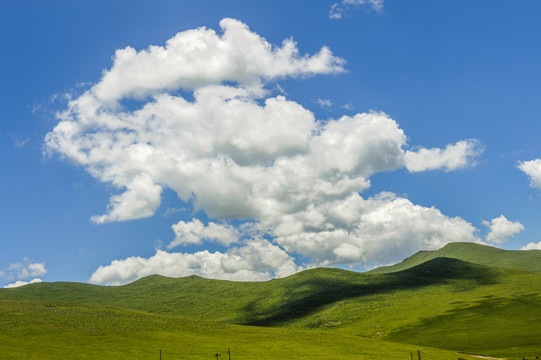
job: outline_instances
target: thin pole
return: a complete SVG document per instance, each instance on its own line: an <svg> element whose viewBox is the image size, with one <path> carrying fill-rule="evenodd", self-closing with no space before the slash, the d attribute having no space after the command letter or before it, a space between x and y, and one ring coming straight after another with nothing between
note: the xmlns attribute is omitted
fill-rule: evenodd
<svg viewBox="0 0 541 360"><path fill-rule="evenodd" d="M228 348L228 354L229 360L231 360L231 357L230 348Z"/></svg>

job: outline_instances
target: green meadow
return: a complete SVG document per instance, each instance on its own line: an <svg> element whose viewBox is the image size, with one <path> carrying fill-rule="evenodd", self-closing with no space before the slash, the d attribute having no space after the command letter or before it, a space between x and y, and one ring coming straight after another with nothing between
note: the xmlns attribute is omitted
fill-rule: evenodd
<svg viewBox="0 0 541 360"><path fill-rule="evenodd" d="M510 359L534 359L541 356L541 292L540 251L524 252L527 256L479 245L452 243L452 257L448 247L435 252L422 252L393 267L364 274L337 269L312 269L285 278L262 282L235 282L204 279L199 277L171 278L153 275L123 286L109 287L75 283L36 283L13 289L0 289L0 359L159 359L161 349L162 359L216 359L215 354L226 360L228 348L232 359L406 359L416 358L419 349L423 359L473 359L467 353Z"/></svg>

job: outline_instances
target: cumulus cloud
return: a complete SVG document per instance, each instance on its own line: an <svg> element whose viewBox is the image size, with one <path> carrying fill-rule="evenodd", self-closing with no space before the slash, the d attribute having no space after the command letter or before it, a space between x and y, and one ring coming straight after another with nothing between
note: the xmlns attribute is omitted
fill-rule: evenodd
<svg viewBox="0 0 541 360"><path fill-rule="evenodd" d="M91 275L90 282L109 285L119 285L127 283L148 275L155 274L172 277L179 277L193 275L197 275L209 278L242 281L260 281L267 280L273 277L281 277L290 275L300 269L285 251L265 240L252 240L242 246L230 248L226 253L202 251L191 254L185 253L174 253L158 250L155 255L149 258L133 257L122 260L116 260L107 266L101 266Z"/></svg>
<svg viewBox="0 0 541 360"><path fill-rule="evenodd" d="M47 271L46 271L44 263L32 263L19 269L18 268L18 272L19 278L23 278L36 277L45 275Z"/></svg>
<svg viewBox="0 0 541 360"><path fill-rule="evenodd" d="M334 19L341 19L344 15L346 13L352 8L363 6L369 6L370 9L378 13L382 12L383 8L383 0L342 0L342 2L333 4L329 12L329 18Z"/></svg>
<svg viewBox="0 0 541 360"><path fill-rule="evenodd" d="M192 219L191 222L180 221L176 224L172 226L175 236L174 240L168 245L169 249L182 244L200 244L204 241L215 241L224 245L229 245L238 241L240 236L239 231L232 226L227 224L223 225L210 222L206 226L199 219Z"/></svg>
<svg viewBox="0 0 541 360"><path fill-rule="evenodd" d="M10 280L17 279L27 279L33 277L37 277L44 276L47 272L46 268L44 263L32 263L29 258L24 258L23 262L10 264L10 266L2 271L0 271L0 277Z"/></svg>
<svg viewBox="0 0 541 360"><path fill-rule="evenodd" d="M522 171L529 177L530 181L530 186L536 188L541 189L541 159L530 160L532 161L519 162L518 168Z"/></svg>
<svg viewBox="0 0 541 360"><path fill-rule="evenodd" d="M120 221L137 219L147 217L153 215L160 203L161 199L161 194L162 188L154 183L152 179L145 173L141 173L136 175L125 184L127 190L122 194L113 196L108 207L109 210L107 214L99 216L92 216L91 220L97 223L101 223L115 221Z"/></svg>
<svg viewBox="0 0 541 360"><path fill-rule="evenodd" d="M351 194L348 198L325 203L318 206L311 206L305 211L275 218L271 227L277 243L289 252L299 253L312 258L314 264L323 266L350 263L360 264L369 261L375 261L381 264L393 263L402 260L405 254L411 254L421 249L438 249L450 242L464 241L471 242L478 242L473 225L458 217L451 218L444 215L434 207L429 208L415 205L408 200L391 193L385 192L364 200L359 194Z"/></svg>
<svg viewBox="0 0 541 360"><path fill-rule="evenodd" d="M318 53L311 56L300 55L295 42L291 39L284 40L281 46L274 46L252 31L243 23L237 20L227 18L220 21L220 27L224 33L220 36L212 29L202 28L180 32L166 42L165 46L151 46L146 50L137 51L130 46L116 51L112 68L105 72L101 82L92 88L92 93L100 100L114 102L124 97L143 98L161 91L174 90L181 88L193 90L208 85L230 81L250 85L258 85L261 80L269 80L287 76L338 73L343 71L344 60L333 56L328 47L323 47Z"/></svg>
<svg viewBox="0 0 541 360"><path fill-rule="evenodd" d="M524 230L524 226L518 221L514 222L509 221L503 214L500 217L492 219L490 222L486 221L483 221L483 224L489 228L489 232L486 237L486 241L492 243L496 244L500 244L506 241L511 238L516 234Z"/></svg>
<svg viewBox="0 0 541 360"><path fill-rule="evenodd" d="M535 243L531 242L521 248L521 250L541 250L541 242Z"/></svg>
<svg viewBox="0 0 541 360"><path fill-rule="evenodd" d="M42 280L38 278L34 278L28 282L19 280L5 286L3 287L6 288L14 288L30 284L35 283L42 282Z"/></svg>
<svg viewBox="0 0 541 360"><path fill-rule="evenodd" d="M429 149L421 148L414 150L408 150L405 155L406 167L411 172L417 172L429 170L442 169L446 171L451 171L470 166L474 166L476 158L485 150L476 139L461 140L454 144L448 144L445 149L433 148Z"/></svg>
<svg viewBox="0 0 541 360"><path fill-rule="evenodd" d="M98 269L92 277L92 282L113 284L126 282L154 272L176 276L195 274L220 278L260 279L288 273L296 268L291 256L300 255L319 265L354 263L372 260L388 263L421 248L433 249L452 241L477 241L474 227L463 219L446 217L437 209L418 206L389 192L367 199L358 194L370 187L370 177L377 173L406 167L412 172L442 168L448 171L472 165L481 151L477 140L462 140L443 149L408 148L406 135L395 120L383 112L371 112L318 121L310 110L282 95L271 96L265 85L279 78L344 72L344 62L325 47L313 55L300 55L295 43L288 39L279 46L270 44L239 21L224 18L220 23L222 34L203 28L181 32L166 42L165 46L152 46L139 52L129 47L116 52L111 69L105 71L101 80L81 95L70 100L66 108L58 113L59 124L45 137L46 151L60 155L81 166L99 181L111 184L122 192L112 196L106 212L90 219L97 223L131 220L153 215L159 207L163 189L171 189L196 212L202 209L211 220L206 225L196 218L173 225L175 237L167 249L183 244L200 245L214 241L229 248L225 253L198 252L193 254L158 252L150 258L131 257ZM233 219L249 219L252 233L245 233L227 222ZM274 264L255 250L261 247L281 260ZM123 105L126 98L139 100L129 107ZM265 242L253 234L270 237L273 242ZM243 265L239 269L231 270L234 263Z"/></svg>

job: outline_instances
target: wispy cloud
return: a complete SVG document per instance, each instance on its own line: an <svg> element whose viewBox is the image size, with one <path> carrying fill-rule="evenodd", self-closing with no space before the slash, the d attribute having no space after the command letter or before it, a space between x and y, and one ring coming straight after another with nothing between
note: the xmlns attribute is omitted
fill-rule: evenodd
<svg viewBox="0 0 541 360"><path fill-rule="evenodd" d="M15 133L11 132L6 135L12 140L14 147L18 148L22 148L27 145L30 141L30 140L29 136L22 139Z"/></svg>
<svg viewBox="0 0 541 360"><path fill-rule="evenodd" d="M348 13L353 9L363 6L367 7L373 11L380 14L383 10L383 0L341 0L343 2L335 3L331 6L329 13L329 18L334 19L340 19Z"/></svg>
<svg viewBox="0 0 541 360"><path fill-rule="evenodd" d="M331 101L332 100L327 99L317 98L317 101L318 105L324 108L328 109L333 105Z"/></svg>

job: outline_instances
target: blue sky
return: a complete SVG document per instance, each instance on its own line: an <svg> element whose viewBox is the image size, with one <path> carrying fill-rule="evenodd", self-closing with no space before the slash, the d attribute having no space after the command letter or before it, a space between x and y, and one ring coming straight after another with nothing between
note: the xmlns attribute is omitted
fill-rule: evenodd
<svg viewBox="0 0 541 360"><path fill-rule="evenodd" d="M507 249L541 249L541 149L540 64L541 4L537 1L451 1L345 0L341 1L196 1L119 2L99 1L0 2L0 99L0 147L3 169L0 194L0 286L37 281L75 281L119 285L154 272L176 277L192 274L235 280L262 280L316 266L334 266L357 270L396 262L422 249L436 249L452 241L475 241Z"/></svg>

